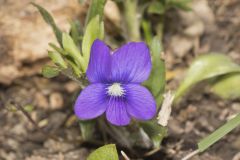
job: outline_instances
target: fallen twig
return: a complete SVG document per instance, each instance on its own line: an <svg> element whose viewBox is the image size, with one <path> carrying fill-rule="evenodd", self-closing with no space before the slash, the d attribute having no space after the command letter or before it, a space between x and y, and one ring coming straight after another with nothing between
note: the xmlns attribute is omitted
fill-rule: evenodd
<svg viewBox="0 0 240 160"><path fill-rule="evenodd" d="M125 160L130 160L130 158L126 155L124 151L121 151L121 153Z"/></svg>
<svg viewBox="0 0 240 160"><path fill-rule="evenodd" d="M198 149L190 153L180 160L188 160L193 157L199 153L199 150Z"/></svg>

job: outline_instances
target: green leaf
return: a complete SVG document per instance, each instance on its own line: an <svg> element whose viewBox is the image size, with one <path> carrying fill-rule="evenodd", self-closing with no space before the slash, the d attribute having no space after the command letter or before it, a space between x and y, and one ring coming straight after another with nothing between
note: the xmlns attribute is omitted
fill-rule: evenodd
<svg viewBox="0 0 240 160"><path fill-rule="evenodd" d="M167 128L162 126L157 123L157 121L149 121L147 122L141 122L140 125L147 134L152 141L154 146L154 148L159 148L161 143L163 139L167 134Z"/></svg>
<svg viewBox="0 0 240 160"><path fill-rule="evenodd" d="M80 29L81 27L80 22L77 20L73 21L70 22L71 25L70 34L76 45L79 46L80 44L81 38L81 34L82 34Z"/></svg>
<svg viewBox="0 0 240 160"><path fill-rule="evenodd" d="M157 104L159 107L161 103L163 98L162 95L165 89L165 63L163 59L161 59L161 56L162 48L160 40L156 37L153 38L153 39L150 47L152 56L152 70L150 76L146 82L144 82L144 84L151 92L154 96L157 102Z"/></svg>
<svg viewBox="0 0 240 160"><path fill-rule="evenodd" d="M92 19L98 15L99 15L99 18L101 22L103 18L104 5L105 7L106 0L92 0L90 7L88 11L87 17L86 19L85 26L89 25L88 24Z"/></svg>
<svg viewBox="0 0 240 160"><path fill-rule="evenodd" d="M191 8L190 3L193 1L191 0L168 0L167 3L167 5L170 7L168 8L173 7L187 11L191 11Z"/></svg>
<svg viewBox="0 0 240 160"><path fill-rule="evenodd" d="M92 153L90 155L87 159L88 160L119 160L118 157L118 156L115 144L110 144L99 148Z"/></svg>
<svg viewBox="0 0 240 160"><path fill-rule="evenodd" d="M157 14L161 15L165 13L166 9L166 8L162 2L157 1L153 1L149 6L147 11L148 11L149 14Z"/></svg>
<svg viewBox="0 0 240 160"><path fill-rule="evenodd" d="M50 51L48 51L48 55L52 60L55 64L65 69L67 68L67 66L64 60L60 54L56 52Z"/></svg>
<svg viewBox="0 0 240 160"><path fill-rule="evenodd" d="M82 4L86 2L88 0L78 0L79 3Z"/></svg>
<svg viewBox="0 0 240 160"><path fill-rule="evenodd" d="M59 69L55 67L51 66L44 66L42 69L42 75L47 78L51 78L55 77L59 75Z"/></svg>
<svg viewBox="0 0 240 160"><path fill-rule="evenodd" d="M144 38L147 44L150 45L153 38L152 36L151 25L149 21L148 20L144 20L142 21L142 25L144 36Z"/></svg>
<svg viewBox="0 0 240 160"><path fill-rule="evenodd" d="M81 69L81 70L85 72L86 71L86 67L85 62L80 52L70 35L66 33L63 33L62 40L64 50L72 57L75 62Z"/></svg>
<svg viewBox="0 0 240 160"><path fill-rule="evenodd" d="M90 120L88 121L79 121L79 125L80 127L81 133L83 140L89 141L87 140L92 140L95 129L95 122L94 120Z"/></svg>
<svg viewBox="0 0 240 160"><path fill-rule="evenodd" d="M202 140L198 143L198 148L200 152L203 152L204 151L212 145L218 141L227 134L238 126L240 125L240 114L239 114L233 118L226 123L218 129L208 136Z"/></svg>
<svg viewBox="0 0 240 160"><path fill-rule="evenodd" d="M75 63L68 59L66 59L66 60L71 67L73 71L73 73L74 73L76 77L80 77L82 73L82 72L79 68Z"/></svg>
<svg viewBox="0 0 240 160"><path fill-rule="evenodd" d="M218 79L217 80L212 86L212 92L216 94L224 99L233 99L240 98L240 73L231 73L233 74L228 74L223 76Z"/></svg>
<svg viewBox="0 0 240 160"><path fill-rule="evenodd" d="M26 112L32 112L34 108L34 106L30 104L28 104L24 106L23 107Z"/></svg>
<svg viewBox="0 0 240 160"><path fill-rule="evenodd" d="M220 54L212 53L213 54L209 54L203 55L197 58L191 65L184 80L180 85L175 94L175 102L179 100L179 98L185 94L191 87L201 81L225 74L236 72L240 72L240 66L231 61L231 59L224 55Z"/></svg>
<svg viewBox="0 0 240 160"><path fill-rule="evenodd" d="M96 16L90 21L86 28L86 30L83 38L82 45L82 50L84 59L86 63L86 65L88 65L90 54L90 50L92 45L94 41L94 40L99 39L103 39L104 35L104 29L103 22L101 22L99 16Z"/></svg>
<svg viewBox="0 0 240 160"><path fill-rule="evenodd" d="M117 3L124 2L124 0L112 0Z"/></svg>
<svg viewBox="0 0 240 160"><path fill-rule="evenodd" d="M53 43L49 43L49 46L57 52L64 56L68 55L67 54L67 52L62 49L63 48L58 47L54 44Z"/></svg>
<svg viewBox="0 0 240 160"><path fill-rule="evenodd" d="M35 3L31 2L31 4L37 8L45 21L45 22L51 26L54 32L58 42L62 47L62 33L60 29L59 29L55 23L54 19L52 17L48 12L48 11L44 9L44 8L39 5Z"/></svg>

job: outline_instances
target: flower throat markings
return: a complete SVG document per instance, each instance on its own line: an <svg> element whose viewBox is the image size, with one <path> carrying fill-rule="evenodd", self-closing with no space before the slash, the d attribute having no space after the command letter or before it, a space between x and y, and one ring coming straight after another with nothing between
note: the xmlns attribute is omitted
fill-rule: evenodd
<svg viewBox="0 0 240 160"><path fill-rule="evenodd" d="M119 97L124 95L124 91L125 92L120 83L115 83L111 84L108 88L107 86L107 94L110 96L114 96Z"/></svg>

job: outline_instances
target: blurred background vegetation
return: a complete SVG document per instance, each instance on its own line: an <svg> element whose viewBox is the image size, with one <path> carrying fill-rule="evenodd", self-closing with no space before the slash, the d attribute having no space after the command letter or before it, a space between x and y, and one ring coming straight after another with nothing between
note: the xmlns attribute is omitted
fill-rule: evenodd
<svg viewBox="0 0 240 160"><path fill-rule="evenodd" d="M221 0L217 1L205 0L123 0L107 1L103 11L103 16L105 31L105 40L113 49L128 41L146 41L151 47L155 39L158 45L157 58L160 62L163 58L165 63L154 67L166 67L166 77L157 78L157 82L152 77L147 85L152 91L154 95L160 97L159 105L161 101L158 88L164 93L164 87L158 81L166 81L165 90L176 90L176 102L168 127L168 135L164 140L159 151L152 153L147 141L134 142L133 151L115 140L120 137L109 134L103 136L99 133L103 128L97 128L93 134L94 142L86 142L82 140L89 134L81 133L76 118L73 114L72 105L81 87L78 83L70 80L62 75L52 79L47 79L42 76L41 71L43 66L53 64L48 57L49 43L58 44L50 27L44 21L35 7L29 4L29 0L16 1L12 0L0 0L0 107L0 122L1 126L0 137L0 158L9 160L20 159L34 160L51 159L85 159L91 151L107 142L117 143L119 147L127 151L130 156L145 159L178 159L196 147L195 144L201 139L213 131L232 116L240 111L239 96L239 73L240 56L239 52L240 42L240 14L239 10L240 4L239 0ZM50 12L54 18L55 22L61 31L67 32L77 26L79 37L72 40L81 42L84 30L89 20L86 16L91 1L85 0L38 0L34 1ZM196 159L221 160L231 159L238 160L240 156L240 147L239 128L208 151L194 158ZM49 133L50 135L43 134L18 110L13 106L12 102L21 106L32 118L37 124L41 131ZM164 73L160 70L156 70L156 75ZM155 83L157 87L148 84ZM74 74L78 74L73 68ZM127 139L123 139L124 144Z"/></svg>

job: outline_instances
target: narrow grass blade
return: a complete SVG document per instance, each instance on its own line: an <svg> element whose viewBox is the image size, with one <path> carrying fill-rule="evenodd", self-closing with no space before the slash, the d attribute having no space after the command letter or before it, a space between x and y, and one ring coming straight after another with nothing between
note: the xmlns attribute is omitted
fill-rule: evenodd
<svg viewBox="0 0 240 160"><path fill-rule="evenodd" d="M225 124L208 136L202 140L198 143L198 148L200 152L202 152L209 148L212 145L218 141L227 134L239 125L240 125L240 113L232 119L230 120Z"/></svg>

